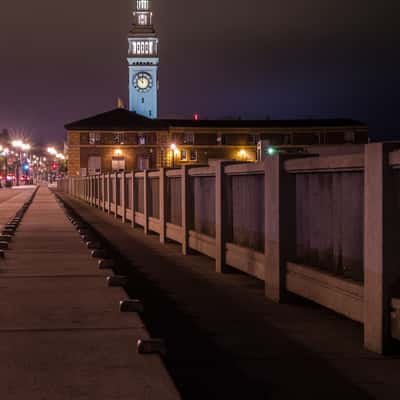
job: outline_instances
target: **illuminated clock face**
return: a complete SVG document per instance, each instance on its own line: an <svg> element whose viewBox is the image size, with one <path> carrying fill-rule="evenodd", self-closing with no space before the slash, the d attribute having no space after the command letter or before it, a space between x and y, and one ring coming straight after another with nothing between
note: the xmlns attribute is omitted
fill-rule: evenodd
<svg viewBox="0 0 400 400"><path fill-rule="evenodd" d="M148 91L152 88L153 82L152 78L150 74L144 72L140 72L135 75L133 81L134 86L137 91L143 93Z"/></svg>

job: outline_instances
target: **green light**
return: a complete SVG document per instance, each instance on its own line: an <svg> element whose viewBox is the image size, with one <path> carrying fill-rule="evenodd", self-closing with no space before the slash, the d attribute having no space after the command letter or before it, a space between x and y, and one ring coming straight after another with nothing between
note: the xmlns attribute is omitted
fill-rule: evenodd
<svg viewBox="0 0 400 400"><path fill-rule="evenodd" d="M275 148L271 147L270 146L267 150L269 156L272 156L276 154L277 152L277 150Z"/></svg>

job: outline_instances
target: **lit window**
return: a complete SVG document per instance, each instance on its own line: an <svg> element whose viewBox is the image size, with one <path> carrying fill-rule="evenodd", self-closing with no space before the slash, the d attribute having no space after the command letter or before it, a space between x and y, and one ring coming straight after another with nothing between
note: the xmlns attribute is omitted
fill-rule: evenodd
<svg viewBox="0 0 400 400"><path fill-rule="evenodd" d="M197 161L197 151L195 150L190 150L190 161Z"/></svg>
<svg viewBox="0 0 400 400"><path fill-rule="evenodd" d="M88 142L93 145L98 144L101 142L101 135L100 133L90 132L89 135Z"/></svg>
<svg viewBox="0 0 400 400"><path fill-rule="evenodd" d="M187 161L188 159L188 155L187 150L181 150L181 161Z"/></svg>
<svg viewBox="0 0 400 400"><path fill-rule="evenodd" d="M193 145L195 141L195 138L193 133L186 133L184 134L183 143L189 145Z"/></svg>
<svg viewBox="0 0 400 400"><path fill-rule="evenodd" d="M113 144L123 144L124 142L124 134L122 133L115 133L113 136Z"/></svg>
<svg viewBox="0 0 400 400"><path fill-rule="evenodd" d="M147 23L147 16L144 14L139 14L138 19L139 24L142 25L146 25Z"/></svg>
<svg viewBox="0 0 400 400"><path fill-rule="evenodd" d="M139 135L138 138L138 143L141 145L145 145L146 143L146 136L144 135Z"/></svg>
<svg viewBox="0 0 400 400"><path fill-rule="evenodd" d="M147 10L148 8L148 0L137 0L137 9L140 10Z"/></svg>

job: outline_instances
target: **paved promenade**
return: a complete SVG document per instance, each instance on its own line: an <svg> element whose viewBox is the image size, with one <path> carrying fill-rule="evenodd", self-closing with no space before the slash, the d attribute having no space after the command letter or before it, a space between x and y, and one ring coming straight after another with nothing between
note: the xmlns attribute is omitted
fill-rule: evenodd
<svg viewBox="0 0 400 400"><path fill-rule="evenodd" d="M47 188L41 188L25 216L10 247L5 260L0 260L0 400L81 400L112 400L179 399L178 393L158 355L137 355L136 343L139 338L149 338L148 334L138 314L119 313L119 301L127 296L121 288L107 288L105 277L106 273L99 270L95 261L53 196ZM1 214L5 214L2 203L0 204Z"/></svg>
<svg viewBox="0 0 400 400"><path fill-rule="evenodd" d="M14 189L0 189L0 229L13 217L18 210L34 191L33 186L28 188Z"/></svg>
<svg viewBox="0 0 400 400"><path fill-rule="evenodd" d="M362 345L363 335L362 326L328 310L294 296L285 304L275 304L264 298L263 283L241 273L215 274L213 260L197 254L182 257L180 246L173 243L162 246L157 235L145 236L142 229L132 227L83 202L62 194L60 195L86 220L90 222L114 247L122 256L120 264L130 277L129 291L145 299L148 311L144 317L146 325L153 336L160 336L166 339L170 350L166 358L166 365L185 399L354 399L398 399L400 391L400 356L382 357L365 350Z"/></svg>

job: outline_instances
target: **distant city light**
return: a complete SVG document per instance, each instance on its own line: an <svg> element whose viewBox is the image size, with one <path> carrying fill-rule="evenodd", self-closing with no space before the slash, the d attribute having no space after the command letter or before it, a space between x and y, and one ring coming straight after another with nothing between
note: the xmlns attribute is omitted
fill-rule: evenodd
<svg viewBox="0 0 400 400"><path fill-rule="evenodd" d="M196 121L200 120L200 114L199 113L195 113L193 116L193 119Z"/></svg>
<svg viewBox="0 0 400 400"><path fill-rule="evenodd" d="M267 151L268 153L268 155L272 156L276 154L277 152L277 150L273 147L268 147Z"/></svg>

